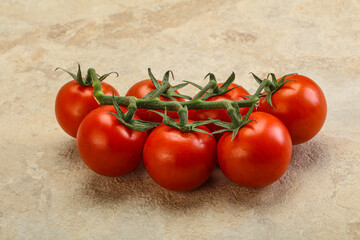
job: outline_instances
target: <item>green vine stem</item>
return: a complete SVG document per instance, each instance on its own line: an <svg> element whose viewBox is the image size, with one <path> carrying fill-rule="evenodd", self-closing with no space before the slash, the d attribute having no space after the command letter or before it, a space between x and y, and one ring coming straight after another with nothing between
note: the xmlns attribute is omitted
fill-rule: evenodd
<svg viewBox="0 0 360 240"><path fill-rule="evenodd" d="M128 111L126 112L124 116L124 120L128 123L131 122L131 121L133 118L137 109L136 102L136 101L134 98L130 98L128 107Z"/></svg>
<svg viewBox="0 0 360 240"><path fill-rule="evenodd" d="M187 106L180 108L178 111L179 119L180 127L184 127L185 126L188 124L188 111L186 107Z"/></svg>
<svg viewBox="0 0 360 240"><path fill-rule="evenodd" d="M233 124L237 127L241 125L241 116L237 116L239 115L237 114L235 109L232 104L233 103L226 102L227 113L230 117Z"/></svg>
<svg viewBox="0 0 360 240"><path fill-rule="evenodd" d="M203 88L200 91L197 95L193 97L191 101L194 102L195 102L201 99L202 96L203 98L203 96L209 89L213 89L217 87L217 83L216 79L211 78L211 77L210 75L210 80L208 84ZM207 75L208 76L210 73Z"/></svg>
<svg viewBox="0 0 360 240"><path fill-rule="evenodd" d="M157 98L164 93L170 88L170 84L169 82L165 82L164 84L159 87L159 88L150 99L155 99Z"/></svg>
<svg viewBox="0 0 360 240"><path fill-rule="evenodd" d="M133 101L137 108L157 110L165 110L165 108L169 111L175 111L179 110L179 104L183 107L187 107L188 110L195 109L226 109L228 104L232 104L234 102L229 100L217 101L204 101L200 99L196 99L196 101L187 101L183 102L171 101L162 101L158 98L142 99L126 96L114 96L114 99L118 105L127 106ZM88 71L89 76L91 77L94 90L94 96L98 103L102 105L113 105L113 97L105 94L101 90L101 83L96 72L94 68L89 68ZM237 105L240 107L251 107L255 103L259 101L259 96L262 90L267 87L270 81L264 81L260 85L255 94L249 97L251 98L245 100L237 101ZM209 81L212 82L208 84L210 88L214 86L214 81Z"/></svg>

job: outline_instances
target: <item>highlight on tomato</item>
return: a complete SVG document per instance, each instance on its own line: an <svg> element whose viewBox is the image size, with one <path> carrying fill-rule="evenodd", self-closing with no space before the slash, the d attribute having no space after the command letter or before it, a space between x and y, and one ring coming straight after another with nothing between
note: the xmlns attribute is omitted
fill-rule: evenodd
<svg viewBox="0 0 360 240"><path fill-rule="evenodd" d="M95 99L93 95L94 91L92 85L91 86L92 80L88 75L84 78L82 78L80 67L79 64L77 75L64 70L72 76L74 80L68 82L58 91L55 102L55 112L56 118L59 124L64 131L69 135L76 138L77 132L80 124L86 115L96 108L100 107L100 105ZM101 89L105 95L112 95L114 91L114 93L117 97L119 94L114 87L102 81L101 85ZM101 81L105 79L110 73L102 76L100 78Z"/></svg>

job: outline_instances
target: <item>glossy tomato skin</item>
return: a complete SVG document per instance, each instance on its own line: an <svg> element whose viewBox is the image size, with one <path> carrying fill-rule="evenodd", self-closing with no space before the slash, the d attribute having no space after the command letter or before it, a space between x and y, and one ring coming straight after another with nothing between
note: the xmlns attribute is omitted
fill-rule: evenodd
<svg viewBox="0 0 360 240"><path fill-rule="evenodd" d="M196 121L212 119L216 119L227 122L231 122L231 119L227 113L225 109L208 109L206 110L189 110L189 118ZM234 83L229 86L229 90L231 88L238 87L223 95L210 97L205 101L212 101L233 100L243 100L248 99L240 95L249 95L248 91L242 87ZM209 124L205 126L212 132L222 129L222 128L214 124ZM248 112L249 108L240 108L240 113L244 116ZM214 134L215 138L218 140L222 134ZM224 83L219 83L220 88Z"/></svg>
<svg viewBox="0 0 360 240"><path fill-rule="evenodd" d="M134 170L140 163L142 159L142 152L147 136L147 132L139 132L129 129L118 121L113 115L107 112L115 112L114 106L110 105L102 106L89 113L83 120L79 128L77 138L77 145L81 157L87 166L95 172L102 175L111 177L122 176Z"/></svg>
<svg viewBox="0 0 360 240"><path fill-rule="evenodd" d="M133 96L138 98L142 98L143 97L148 93L156 89L151 80L152 79L148 79L136 83L127 91L126 96ZM139 118L146 121L159 122L160 124L163 120L163 118L159 115L153 112L149 111L149 109L138 109L136 113ZM167 115L173 119L178 118L178 115L176 111L167 111ZM162 101L172 101L171 99L161 96L158 98ZM182 102L186 100L179 98L175 98L177 101ZM157 111L164 113L164 111L158 110ZM157 81L161 84L162 81Z"/></svg>
<svg viewBox="0 0 360 240"><path fill-rule="evenodd" d="M247 187L262 187L271 184L280 178L285 172L290 162L292 153L292 144L290 135L284 124L277 118L269 114L261 112L256 112L251 114L249 119L255 119L256 121L252 121L240 129L237 135L231 143L232 133L227 131L220 139L217 146L217 156L219 165L224 174L232 181L240 185Z"/></svg>
<svg viewBox="0 0 360 240"><path fill-rule="evenodd" d="M55 105L55 111L57 120L62 129L72 137L76 138L77 131L80 124L84 117L90 112L96 108L100 106L96 101L93 95L93 86L86 87L78 85L76 81L74 80L65 84L59 91L56 98ZM114 91L114 95L119 96L118 92L110 85L102 81L101 86L101 90L107 95L112 95L111 89L115 90Z"/></svg>
<svg viewBox="0 0 360 240"><path fill-rule="evenodd" d="M273 110L264 97L260 101L260 106L255 110L269 113L280 119L285 125L289 131L294 145L303 143L313 138L321 129L325 121L327 113L327 103L324 94L319 86L314 81L307 77L300 75L291 75L285 78L285 80L291 78L297 81L291 80L286 83L272 95L272 103L274 108Z"/></svg>
<svg viewBox="0 0 360 240"><path fill-rule="evenodd" d="M156 183L167 189L175 191L188 191L196 188L203 184L211 175L216 165L216 140L211 136L205 133L189 132L183 132L162 124L151 132L145 144L144 148L143 157L145 166L149 174ZM204 130L209 131L205 126L199 127Z"/></svg>

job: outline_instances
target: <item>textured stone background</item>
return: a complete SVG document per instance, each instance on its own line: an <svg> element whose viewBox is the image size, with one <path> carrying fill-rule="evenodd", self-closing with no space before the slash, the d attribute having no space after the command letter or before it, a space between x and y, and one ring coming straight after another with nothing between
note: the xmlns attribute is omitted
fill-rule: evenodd
<svg viewBox="0 0 360 240"><path fill-rule="evenodd" d="M139 1L93 0L63 1L33 0L2 0L0 4L0 135L0 239L272 239L360 239L360 126L360 105L358 101L360 90L360 1L331 0L327 1L305 0L298 1L222 0L157 0ZM248 189L234 185L217 169L209 182L195 191L184 193L173 193L159 187L150 179L143 166L127 176L119 178L102 177L90 171L81 161L76 148L76 142L59 128L54 115L54 101L57 91L70 78L65 73L53 71L58 66L75 71L77 61L85 68L94 67L99 73L118 71L120 78L111 77L107 80L123 94L134 82L147 78L147 68L152 67L155 76L161 76L168 69L174 70L177 83L184 79L205 83L204 76L211 71L222 81L234 70L237 76L236 81L253 92L257 86L248 73L252 71L262 76L269 72L280 74L296 72L312 77L323 89L328 101L328 119L320 134L308 143L294 147L294 155L288 171L281 179L272 185L261 189ZM196 89L188 88L185 93L194 94Z"/></svg>

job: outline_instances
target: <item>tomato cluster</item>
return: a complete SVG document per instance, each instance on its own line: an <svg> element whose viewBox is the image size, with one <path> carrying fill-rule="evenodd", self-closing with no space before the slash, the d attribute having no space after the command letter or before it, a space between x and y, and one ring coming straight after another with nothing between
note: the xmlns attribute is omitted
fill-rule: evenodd
<svg viewBox="0 0 360 240"><path fill-rule="evenodd" d="M276 181L284 174L290 163L293 145L308 141L318 133L325 122L327 107L323 92L315 82L304 76L295 74L286 76L274 83L273 88L267 88L259 95L260 99L256 106L235 109L241 117L238 121L229 113L231 109L197 109L193 107L185 114L187 127L177 127L183 116L174 111L155 113L150 109L135 109L135 115L130 116L132 120L141 123L145 121L155 122L159 125L150 131L138 131L131 128L123 119L130 111L130 107L118 107L114 99L114 105L100 105L93 96L94 91L92 86L79 86L74 80L66 84L60 89L56 99L55 110L57 119L61 127L71 136L77 139L77 145L81 158L90 169L99 174L112 177L124 175L132 171L143 161L146 169L153 180L164 188L175 191L187 191L197 188L207 181L218 164L225 176L239 185L249 187L260 187L268 185ZM239 101L247 99L251 96L244 88L233 83L226 83L226 90L217 95L212 93L205 101L220 101L224 100ZM129 89L125 96L133 96L139 99L156 89L153 80L149 79L138 82ZM105 95L119 96L117 92L112 86L101 82L101 89ZM160 95L157 101L173 101L184 102L185 99L177 97L171 99ZM203 125L197 123L210 119L214 120ZM166 123L165 118L169 117L174 126ZM222 130L224 126L232 126L232 129ZM219 83L217 88L221 87L223 83Z"/></svg>

